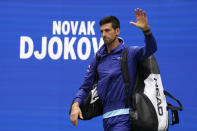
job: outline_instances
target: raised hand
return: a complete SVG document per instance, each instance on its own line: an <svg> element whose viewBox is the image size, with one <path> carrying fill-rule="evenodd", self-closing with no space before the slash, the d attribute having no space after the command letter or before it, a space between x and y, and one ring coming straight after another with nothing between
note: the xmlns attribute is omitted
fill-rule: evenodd
<svg viewBox="0 0 197 131"><path fill-rule="evenodd" d="M138 28L142 29L142 31L145 31L150 29L149 24L148 26L148 21L145 11L142 10L142 9L136 8L138 9L135 9L136 20L136 24L135 22L130 22L130 23Z"/></svg>

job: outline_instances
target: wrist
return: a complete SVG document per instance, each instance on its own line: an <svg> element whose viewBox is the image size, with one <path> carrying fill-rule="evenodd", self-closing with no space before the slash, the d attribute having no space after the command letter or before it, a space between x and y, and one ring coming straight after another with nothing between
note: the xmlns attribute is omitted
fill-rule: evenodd
<svg viewBox="0 0 197 131"><path fill-rule="evenodd" d="M79 107L79 102L74 102L76 103L73 103L72 107Z"/></svg>
<svg viewBox="0 0 197 131"><path fill-rule="evenodd" d="M150 29L149 25L146 26L142 28L141 28L143 32L147 30L151 30Z"/></svg>
<svg viewBox="0 0 197 131"><path fill-rule="evenodd" d="M143 29L142 30L145 35L147 35L151 34L151 32L150 27L148 27Z"/></svg>

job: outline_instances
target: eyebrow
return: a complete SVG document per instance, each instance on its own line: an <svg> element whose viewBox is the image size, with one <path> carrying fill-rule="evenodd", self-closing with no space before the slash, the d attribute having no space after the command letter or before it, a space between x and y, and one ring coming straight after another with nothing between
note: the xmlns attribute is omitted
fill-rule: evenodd
<svg viewBox="0 0 197 131"><path fill-rule="evenodd" d="M106 29L102 29L104 30L100 29L101 33L103 31L107 31L112 30L108 28Z"/></svg>

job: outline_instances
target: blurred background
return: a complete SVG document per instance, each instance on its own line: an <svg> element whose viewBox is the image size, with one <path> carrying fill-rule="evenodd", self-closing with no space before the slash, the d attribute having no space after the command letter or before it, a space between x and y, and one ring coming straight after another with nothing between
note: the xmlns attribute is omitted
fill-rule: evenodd
<svg viewBox="0 0 197 131"><path fill-rule="evenodd" d="M135 17L134 8L141 8L146 11L151 29L154 35L158 45L158 50L155 55L159 65L164 88L181 101L184 108L183 112L179 112L180 120L180 125L170 126L170 131L196 131L197 127L196 123L197 119L197 97L196 93L197 71L197 39L196 35L197 31L197 0L141 0L101 0L97 1L89 0L45 0L41 1L31 0L19 0L15 1L9 0L1 0L0 3L0 131L85 131L87 130L102 131L102 117L98 117L90 121L79 121L78 127L74 127L70 122L69 111L72 100L83 81L86 70L91 59L94 55L94 52L99 45L101 37L99 27L99 20L105 16L112 15L117 16L121 23L121 32L120 36L124 39L126 46L144 46L144 37L142 31L129 24L130 21L135 21ZM36 51L43 54L42 58L35 57ZM53 30L61 32L54 34ZM29 40L23 39L25 35ZM26 59L22 58L26 53ZM54 20L56 24L53 24Z"/></svg>

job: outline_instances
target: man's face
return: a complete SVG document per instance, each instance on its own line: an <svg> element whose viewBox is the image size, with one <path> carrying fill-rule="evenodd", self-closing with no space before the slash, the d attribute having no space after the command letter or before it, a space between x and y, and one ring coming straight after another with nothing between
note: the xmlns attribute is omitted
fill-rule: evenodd
<svg viewBox="0 0 197 131"><path fill-rule="evenodd" d="M109 45L113 42L115 41L115 40L118 36L120 32L120 29L118 28L114 29L112 26L112 23L107 23L103 25L102 24L100 28L101 34L103 38L104 43L108 45Z"/></svg>

